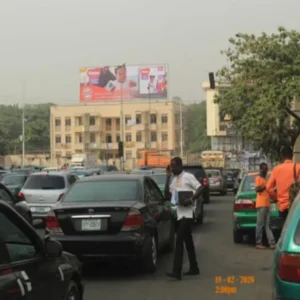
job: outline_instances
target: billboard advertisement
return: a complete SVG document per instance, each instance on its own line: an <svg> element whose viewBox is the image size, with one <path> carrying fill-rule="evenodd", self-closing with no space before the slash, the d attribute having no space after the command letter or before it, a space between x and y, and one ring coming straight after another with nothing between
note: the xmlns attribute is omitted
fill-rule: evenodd
<svg viewBox="0 0 300 300"><path fill-rule="evenodd" d="M168 94L167 85L167 66L162 64L160 65L136 66L129 66L123 65L111 67L112 66L107 66L91 68L80 68L80 102L114 101L127 100L131 100L139 98L167 98Z"/></svg>

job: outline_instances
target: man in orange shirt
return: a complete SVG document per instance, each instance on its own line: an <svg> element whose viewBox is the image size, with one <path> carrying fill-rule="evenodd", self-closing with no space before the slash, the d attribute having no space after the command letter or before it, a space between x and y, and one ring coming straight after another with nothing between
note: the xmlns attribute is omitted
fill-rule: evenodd
<svg viewBox="0 0 300 300"><path fill-rule="evenodd" d="M267 190L273 200L277 199L277 203L280 216L284 222L288 214L290 204L289 201L289 192L290 188L294 181L294 173L293 152L293 148L285 146L281 150L281 155L283 162L279 165L274 168L271 176L267 184ZM300 166L296 164L296 177L299 179Z"/></svg>
<svg viewBox="0 0 300 300"><path fill-rule="evenodd" d="M270 218L270 198L268 193L266 189L267 182L266 178L268 171L268 165L265 163L260 163L260 173L255 179L255 188L257 193L256 200L257 219L256 232L256 247L259 249L263 249L265 248L262 243L263 233L263 228L265 228L266 233L269 244L271 248L275 248L275 240L272 231L269 226Z"/></svg>

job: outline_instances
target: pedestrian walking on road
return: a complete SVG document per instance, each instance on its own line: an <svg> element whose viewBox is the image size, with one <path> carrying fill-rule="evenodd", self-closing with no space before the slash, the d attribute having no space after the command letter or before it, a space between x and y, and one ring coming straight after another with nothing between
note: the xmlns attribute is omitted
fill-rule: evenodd
<svg viewBox="0 0 300 300"><path fill-rule="evenodd" d="M285 146L281 150L281 156L283 161L280 165L276 166L273 170L270 178L267 184L267 190L272 199L276 199L280 216L284 222L286 219L290 207L290 203L295 199L291 199L296 195L299 190L300 166L297 164L293 163L293 148Z"/></svg>
<svg viewBox="0 0 300 300"><path fill-rule="evenodd" d="M267 181L266 179L268 171L268 165L265 163L260 163L260 173L255 179L255 187L257 195L256 198L257 221L256 228L256 246L258 249L262 249L266 248L262 243L263 234L263 230L265 230L270 247L273 249L275 248L275 241L272 230L270 228L270 198L268 193L266 189Z"/></svg>
<svg viewBox="0 0 300 300"><path fill-rule="evenodd" d="M192 234L193 217L194 207L194 202L201 194L203 188L194 175L183 171L183 165L181 157L176 157L171 160L171 168L167 168L167 176L165 188L165 195L166 199L171 199L172 204L177 204L176 239L173 268L172 272L165 274L171 278L181 280L183 259L184 243L187 250L190 266L189 271L183 275L199 275L199 270L195 250ZM178 204L176 198L178 195L178 189L189 191L193 191L193 196ZM170 184L170 179L173 173L174 176Z"/></svg>

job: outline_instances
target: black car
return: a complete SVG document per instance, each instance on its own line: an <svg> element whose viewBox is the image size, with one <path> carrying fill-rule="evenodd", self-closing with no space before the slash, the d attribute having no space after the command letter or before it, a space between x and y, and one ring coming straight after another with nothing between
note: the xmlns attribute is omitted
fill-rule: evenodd
<svg viewBox="0 0 300 300"><path fill-rule="evenodd" d="M228 190L229 189L234 189L234 185L241 171L240 169L236 169L232 168L233 169L227 169L227 168L223 170L226 180Z"/></svg>
<svg viewBox="0 0 300 300"><path fill-rule="evenodd" d="M165 203L163 195L151 177L140 175L122 174L120 175L105 175L83 178L75 182L56 207L48 215L46 219L46 230L50 236L60 241L64 249L76 255L83 261L94 261L124 259L128 259L139 262L145 271L154 272L156 268L158 250L172 251L174 244L174 225L171 208Z"/></svg>
<svg viewBox="0 0 300 300"><path fill-rule="evenodd" d="M203 194L203 199L206 204L210 202L210 197L209 182L208 177L202 165L183 165L184 171L185 171L193 174L201 184L203 186L204 186Z"/></svg>
<svg viewBox="0 0 300 300"><path fill-rule="evenodd" d="M48 237L43 241L32 227L18 214L8 205L0 200L0 299L7 300L15 300L19 299L34 300L40 299L47 300L70 299L79 300L83 300L83 286L81 274L81 265L76 256L63 252L62 247L60 243Z"/></svg>
<svg viewBox="0 0 300 300"><path fill-rule="evenodd" d="M22 188L28 177L28 175L24 174L15 173L11 173L3 177L2 181L1 181L11 192L14 196L14 197L18 197L18 194Z"/></svg>
<svg viewBox="0 0 300 300"><path fill-rule="evenodd" d="M32 215L29 207L26 202L21 200L14 196L11 192L4 184L0 183L0 201L3 201L9 205L13 208L24 218L31 224L32 224Z"/></svg>

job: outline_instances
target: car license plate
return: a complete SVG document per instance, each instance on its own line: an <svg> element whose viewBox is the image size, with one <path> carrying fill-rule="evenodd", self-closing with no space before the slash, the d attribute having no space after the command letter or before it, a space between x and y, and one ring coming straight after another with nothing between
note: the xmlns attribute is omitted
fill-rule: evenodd
<svg viewBox="0 0 300 300"><path fill-rule="evenodd" d="M89 231L100 230L101 228L101 219L83 219L81 225L82 230Z"/></svg>
<svg viewBox="0 0 300 300"><path fill-rule="evenodd" d="M46 213L50 211L51 209L51 207L32 207L30 208L31 212L44 213Z"/></svg>
<svg viewBox="0 0 300 300"><path fill-rule="evenodd" d="M233 180L232 177L227 177L228 182L229 181L232 181Z"/></svg>
<svg viewBox="0 0 300 300"><path fill-rule="evenodd" d="M274 212L275 210L276 212L276 204L271 204L270 209L270 211Z"/></svg>

